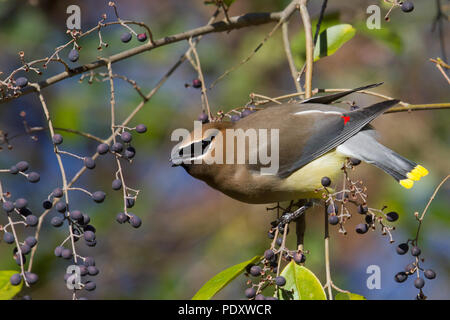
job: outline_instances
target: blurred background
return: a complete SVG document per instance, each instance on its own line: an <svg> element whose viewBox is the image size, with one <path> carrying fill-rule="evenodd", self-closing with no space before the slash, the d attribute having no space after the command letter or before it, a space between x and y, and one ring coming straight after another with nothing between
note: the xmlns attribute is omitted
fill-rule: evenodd
<svg viewBox="0 0 450 320"><path fill-rule="evenodd" d="M91 299L190 299L209 278L226 268L262 253L271 245L266 233L274 216L262 206L244 204L231 199L189 176L182 168L172 168L168 161L172 145L170 134L176 128L191 128L201 109L200 91L183 86L198 76L188 63L183 63L129 125L144 123L149 129L145 135L134 134L133 145L138 152L132 165L125 164L125 175L128 186L141 190L136 204L130 211L141 217L144 224L138 229L116 223L115 217L122 207L121 193L110 189L116 168L112 155L99 158L96 169L85 173L75 185L92 191L105 190L108 199L102 204L97 204L80 192L71 192L72 206L89 214L93 225L97 228L98 246L90 248L80 241L77 245L81 255L94 256L101 273L96 277L97 291L81 294ZM383 205L401 214L394 233L394 245L378 231L359 236L353 228L362 219L356 214L347 224L348 236L339 235L336 227L331 226L332 279L340 287L373 299L413 299L417 293L411 278L404 284L394 283L394 275L412 261L411 255L400 256L395 253L395 245L414 237L417 225L413 212L423 210L435 187L449 172L450 147L449 110L385 114L373 122L384 144L429 169L430 174L410 190L403 189L389 176L372 166L363 164L353 173L353 177L363 179L369 188L369 206L380 209ZM374 91L415 104L448 102L450 97L448 84L429 58L443 57L437 30L431 30L437 11L434 0L414 0L415 10L407 15L398 8L392 12L390 22L381 21L382 30L370 31L365 27L366 9L371 3L381 5L383 17L387 10L382 1L329 0L327 14L339 23L351 23L357 30L356 36L333 55L315 62L313 88L351 88L384 80L384 85ZM58 46L70 40L65 31L66 9L71 3L81 6L81 24L83 32L95 26L104 12L113 20L113 12L106 1L22 1L0 0L0 71L4 71L2 78L20 65L17 53L23 49L27 61L48 56ZM214 111L227 110L244 105L252 92L272 97L295 92L283 49L280 29L265 44L252 59L225 78L209 92L209 101ZM109 82L80 83L77 75L43 90L55 126L80 130L106 138L110 135ZM61 186L60 174L48 133L40 132L36 141L25 135L11 140L13 150L0 150L0 169L7 168L21 160L27 160L33 169L41 173L41 182L32 185L17 176L6 174L0 176L4 189L12 193L12 198L27 197L33 212L38 215L43 211L41 203L55 187ZM436 270L437 280L426 281L424 292L431 299L450 299L449 236L450 218L449 211L450 183L442 187L427 213L419 242L425 259L424 266ZM176 1L117 0L120 18L146 22L156 39L204 25L215 10L200 0ZM204 36L198 49L207 85L249 55L274 26L270 24ZM67 237L67 227L57 229L50 226L50 220L57 212L51 212L45 219L34 267L40 278L39 283L19 295L29 294L35 299L71 299L63 278L68 261L53 256L53 249ZM185 40L113 64L113 71L135 80L144 92L148 92L189 46ZM25 110L30 126L44 126L45 120L37 95L30 94L0 106L0 129L12 135L24 132L20 112ZM319 276L323 284L325 278L322 209L316 208L308 212L305 248L309 250L306 266ZM80 61L69 65L74 67L140 44L135 38L126 45L119 40L124 27L113 26L103 30L102 35L109 46L99 53L97 33L81 40ZM237 0L230 8L230 16L251 12L281 10L290 2L285 0ZM138 94L126 83L116 79L117 119L123 120L140 101ZM95 153L96 143L73 134L64 133L63 150L86 156ZM298 68L302 65L304 47L297 39L302 37L301 21L297 12L289 25ZM241 276L215 297L222 299L244 299L245 277ZM381 290L369 290L366 285L368 265L378 265L381 269ZM0 246L0 270L18 269L11 257L12 247L1 241ZM81 161L64 156L64 164L70 178L82 167ZM43 75L25 74L32 82L63 71L60 65L43 70ZM379 100L356 93L347 99L363 106ZM309 8L313 21L319 16L321 1L311 1ZM450 44L449 21L443 24L445 43ZM288 238L291 248L295 247L294 232ZM20 229L21 239L33 231ZM0 224L5 224L5 216L0 216ZM67 49L60 54L67 57Z"/></svg>

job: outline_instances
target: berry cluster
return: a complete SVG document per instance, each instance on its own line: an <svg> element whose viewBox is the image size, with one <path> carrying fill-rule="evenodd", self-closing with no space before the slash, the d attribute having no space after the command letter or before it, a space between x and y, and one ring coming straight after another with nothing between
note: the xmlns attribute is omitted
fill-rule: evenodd
<svg viewBox="0 0 450 320"><path fill-rule="evenodd" d="M363 186L362 181L352 181L347 172L348 169L353 169L362 162L358 159L350 158L345 163L342 169L344 176L344 181L343 188L336 192L331 192L329 188L331 185L331 179L327 177L323 177L321 181L323 188L316 190L316 192L323 191L322 196L325 201L326 208L328 216L328 222L332 225L339 225L339 233L348 234L343 224L352 217L348 205L351 204L357 208L357 212L364 217L364 222L357 225L355 231L359 234L363 234L367 233L369 229L376 230L376 224L380 224L382 235L389 235L391 244L393 240L391 231L396 228L387 223L395 222L400 217L395 211L385 213L386 206L380 209L371 208L367 206L367 188Z"/></svg>
<svg viewBox="0 0 450 320"><path fill-rule="evenodd" d="M436 278L436 273L431 269L423 269L420 264L424 262L424 258L421 257L422 251L417 245L417 240L408 240L407 242L399 244L396 249L397 254L401 255L405 255L409 251L414 259L414 261L406 266L404 270L397 273L394 278L396 282L401 283L405 282L409 276L414 277L415 274L414 285L419 291L415 299L421 300L425 300L427 298L422 290L425 285L425 281L424 278L431 280Z"/></svg>
<svg viewBox="0 0 450 320"><path fill-rule="evenodd" d="M23 280L27 287L34 284L40 279L35 273L25 271L26 257L30 254L37 243L36 237L32 236L27 236L23 242L18 239L17 225L23 225L27 228L34 228L38 226L39 222L39 218L31 212L28 206L28 200L25 198L18 198L13 201L9 200L11 197L11 192L5 192L0 180L0 197L1 209L8 222L4 225L0 225L0 232L3 232L3 241L7 244L15 244L12 254L14 260L20 268L21 272L11 276L10 281L12 285L19 285ZM34 183L38 182L40 178L39 174L35 172L26 173L30 165L25 161L21 161L7 169L1 169L0 173L10 173L15 175L20 174L26 177L29 182Z"/></svg>
<svg viewBox="0 0 450 320"><path fill-rule="evenodd" d="M268 232L268 236L272 241L270 248L264 252L264 258L257 264L248 266L246 275L253 277L246 282L249 287L245 291L245 295L248 299L257 300L277 300L277 296L280 290L285 290L282 288L286 283L286 279L280 275L282 264L293 261L298 264L303 264L306 260L306 255L308 252L302 249L292 250L286 247L286 238L289 233L289 223L298 218L297 213L303 214L304 205L300 201L297 203L291 203L286 209L278 205L272 208L268 208L268 210L276 210L282 213L279 219L271 222L271 227ZM262 291L271 286L275 286L275 296L263 296ZM312 206L308 202L307 207ZM251 279L258 280L255 282ZM296 210L292 209L299 208Z"/></svg>

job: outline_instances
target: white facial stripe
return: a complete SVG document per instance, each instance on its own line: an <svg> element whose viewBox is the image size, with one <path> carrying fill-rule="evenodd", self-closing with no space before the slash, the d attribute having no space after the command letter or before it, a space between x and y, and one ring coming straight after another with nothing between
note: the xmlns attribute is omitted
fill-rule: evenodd
<svg viewBox="0 0 450 320"><path fill-rule="evenodd" d="M330 111L312 110L308 110L306 111L302 111L294 113L294 115L302 115L318 113L324 114L328 114L343 115L342 113L335 111Z"/></svg>

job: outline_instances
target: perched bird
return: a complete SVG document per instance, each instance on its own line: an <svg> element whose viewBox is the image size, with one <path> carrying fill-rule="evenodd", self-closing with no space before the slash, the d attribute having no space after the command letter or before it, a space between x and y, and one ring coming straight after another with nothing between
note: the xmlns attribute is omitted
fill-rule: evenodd
<svg viewBox="0 0 450 320"><path fill-rule="evenodd" d="M235 122L222 121L204 124L199 131L195 130L188 135L172 150L171 161L174 166L181 166L192 176L205 182L212 187L235 199L248 203L269 203L300 199L320 198L315 190L321 187L321 179L326 176L332 179L339 174L346 159L350 157L375 165L393 177L404 187L408 189L412 187L415 181L429 173L425 168L405 158L376 141L375 129L368 123L399 102L396 100L389 100L352 111L348 111L330 104L351 93L380 85L375 84L340 93L315 97L303 101L272 106L253 113Z"/></svg>

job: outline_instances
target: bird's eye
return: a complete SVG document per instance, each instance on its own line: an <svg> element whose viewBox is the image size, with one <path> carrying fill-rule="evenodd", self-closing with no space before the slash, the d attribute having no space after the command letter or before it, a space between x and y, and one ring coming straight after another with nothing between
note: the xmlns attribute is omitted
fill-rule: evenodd
<svg viewBox="0 0 450 320"><path fill-rule="evenodd" d="M181 149L180 148L179 155L180 157L189 158L200 156L200 155L204 154L206 150L213 140L215 136L211 136L208 140L204 140L196 142L193 143Z"/></svg>

